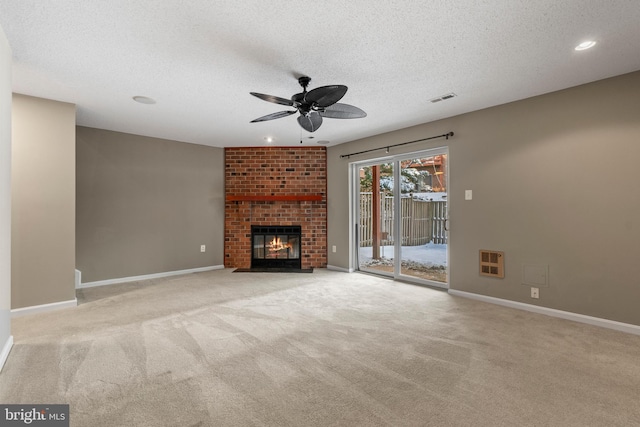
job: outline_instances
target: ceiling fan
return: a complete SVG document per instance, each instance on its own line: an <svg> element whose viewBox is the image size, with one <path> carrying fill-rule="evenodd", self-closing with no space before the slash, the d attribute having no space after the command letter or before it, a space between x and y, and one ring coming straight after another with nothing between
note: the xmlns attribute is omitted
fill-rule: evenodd
<svg viewBox="0 0 640 427"><path fill-rule="evenodd" d="M307 87L312 78L305 76L297 78L304 91L294 95L289 99L253 92L249 93L265 101L296 108L296 110L281 111L273 113L254 119L251 123L271 120L286 117L297 112L301 113L297 120L301 127L309 132L315 132L322 124L323 118L346 119L363 118L367 115L364 111L357 107L347 104L338 103L348 90L347 86L341 85L334 85L318 87L307 92Z"/></svg>

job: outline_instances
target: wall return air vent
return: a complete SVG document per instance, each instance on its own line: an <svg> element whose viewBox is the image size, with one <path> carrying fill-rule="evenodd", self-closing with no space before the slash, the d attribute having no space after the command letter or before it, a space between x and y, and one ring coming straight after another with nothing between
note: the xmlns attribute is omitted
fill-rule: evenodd
<svg viewBox="0 0 640 427"><path fill-rule="evenodd" d="M500 251L480 250L479 253L479 259L480 267L479 271L480 275L493 277L500 278L504 278L504 252Z"/></svg>

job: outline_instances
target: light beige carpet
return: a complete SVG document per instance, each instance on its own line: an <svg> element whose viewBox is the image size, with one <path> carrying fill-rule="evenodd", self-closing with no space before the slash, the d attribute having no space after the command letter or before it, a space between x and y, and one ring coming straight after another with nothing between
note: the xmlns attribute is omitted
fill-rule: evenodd
<svg viewBox="0 0 640 427"><path fill-rule="evenodd" d="M13 319L14 347L0 377L0 403L70 403L72 426L594 426L640 426L640 337L452 296L437 290L405 284L367 275L316 270L313 274L236 273L223 270L78 291L79 307Z"/></svg>

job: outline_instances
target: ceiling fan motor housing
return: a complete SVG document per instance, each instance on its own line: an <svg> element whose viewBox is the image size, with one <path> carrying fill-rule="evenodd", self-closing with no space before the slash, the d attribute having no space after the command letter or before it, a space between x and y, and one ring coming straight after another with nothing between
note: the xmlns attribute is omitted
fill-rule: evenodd
<svg viewBox="0 0 640 427"><path fill-rule="evenodd" d="M305 102L305 96L307 92L307 87L311 80L311 78L307 76L303 76L298 78L299 84L303 87L303 92L293 95L291 98L301 114L306 115L310 112L312 108L312 104Z"/></svg>
<svg viewBox="0 0 640 427"><path fill-rule="evenodd" d="M294 94L291 98L291 99L294 103L295 104L302 104L304 101L304 99L306 92L301 92L303 93Z"/></svg>

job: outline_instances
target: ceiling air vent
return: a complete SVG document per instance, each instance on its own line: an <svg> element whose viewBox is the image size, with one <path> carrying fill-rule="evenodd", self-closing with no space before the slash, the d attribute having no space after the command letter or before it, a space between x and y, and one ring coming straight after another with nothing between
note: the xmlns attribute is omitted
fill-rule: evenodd
<svg viewBox="0 0 640 427"><path fill-rule="evenodd" d="M431 103L436 103L441 101L450 99L457 96L455 93L450 93L446 94L436 98L430 100Z"/></svg>

